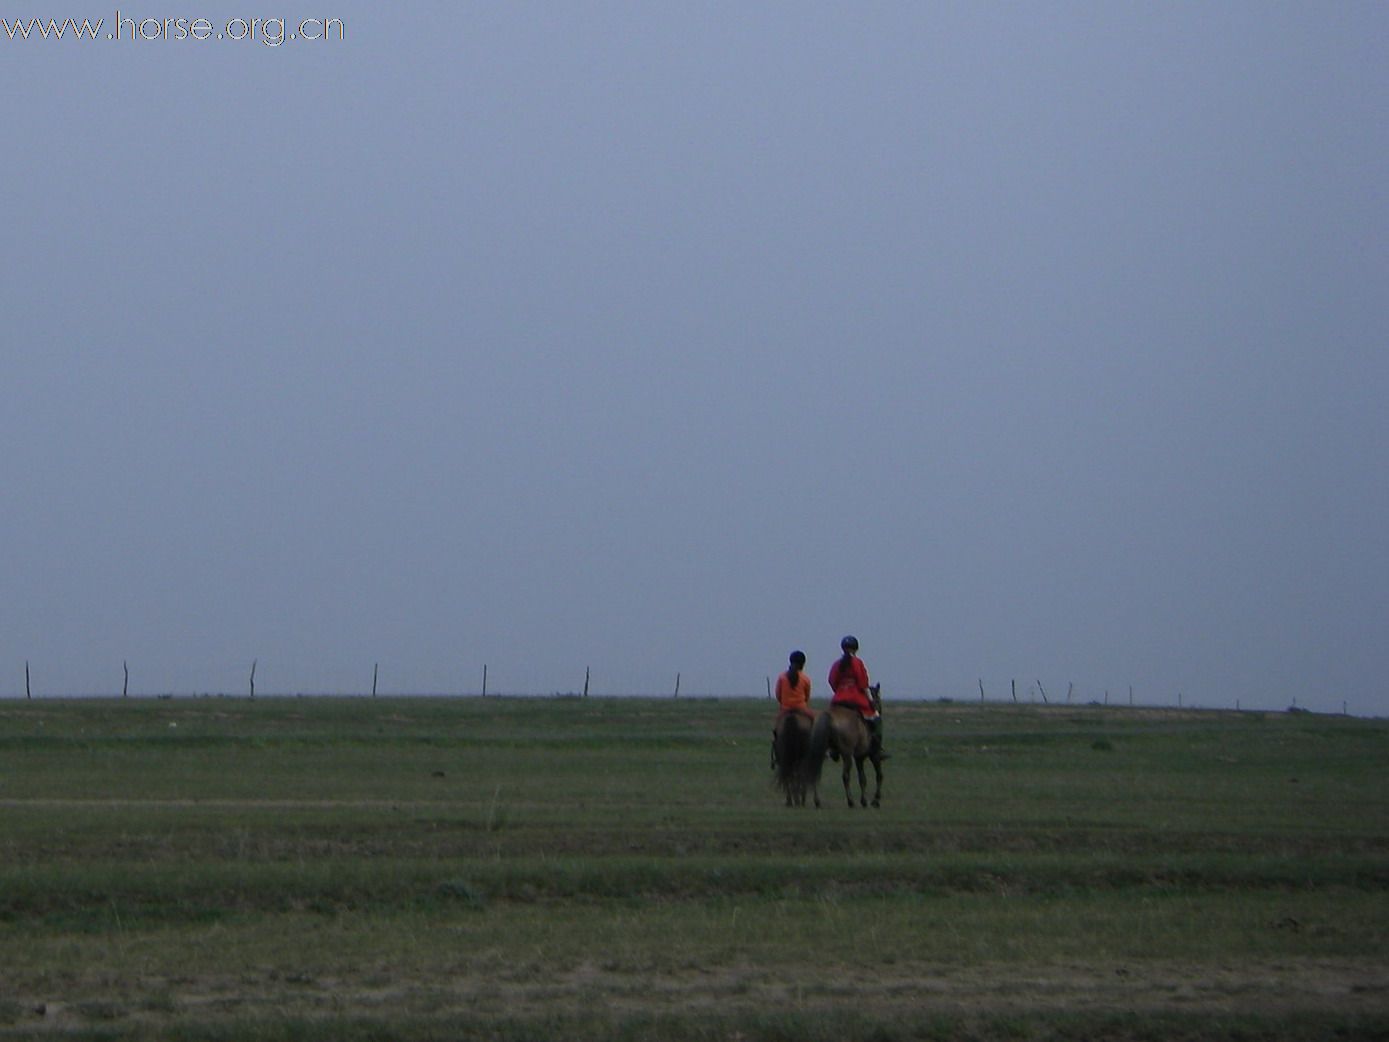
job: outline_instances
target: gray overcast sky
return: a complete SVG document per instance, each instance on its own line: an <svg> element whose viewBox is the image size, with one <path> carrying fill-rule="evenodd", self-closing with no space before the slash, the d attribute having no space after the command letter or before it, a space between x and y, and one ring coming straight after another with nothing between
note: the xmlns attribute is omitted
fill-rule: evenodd
<svg viewBox="0 0 1389 1042"><path fill-rule="evenodd" d="M107 39L116 11L10 4L6 17L106 18L99 41L0 39L4 406L0 410L0 695L23 695L26 660L38 694L118 692L127 660L133 693L243 691L254 659L259 692L364 692L379 661L382 692L477 691L540 693L579 690L588 666L599 693L704 693L760 693L794 646L807 650L818 699L841 634L853 631L887 696L1007 697L1008 687L1152 702L1389 713L1389 60L1389 7L1381 3L350 3L262 10L176 4L180 17L341 18L343 40L257 42Z"/></svg>

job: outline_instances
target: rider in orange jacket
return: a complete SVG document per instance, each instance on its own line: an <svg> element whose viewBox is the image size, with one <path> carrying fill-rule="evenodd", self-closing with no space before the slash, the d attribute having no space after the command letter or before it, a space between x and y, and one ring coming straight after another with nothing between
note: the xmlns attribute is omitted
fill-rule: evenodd
<svg viewBox="0 0 1389 1042"><path fill-rule="evenodd" d="M780 708L773 730L773 741L772 764L776 767L776 742L783 720L792 713L799 713L813 721L816 713L810 707L811 681L803 671L806 661L804 653L798 650L789 655L789 669L778 676L775 694Z"/></svg>
<svg viewBox="0 0 1389 1042"><path fill-rule="evenodd" d="M809 704L811 692L811 680L803 671L807 660L803 652L793 651L789 657L789 668L777 678L776 697L780 707L779 719L790 712L799 712L813 720L815 715Z"/></svg>

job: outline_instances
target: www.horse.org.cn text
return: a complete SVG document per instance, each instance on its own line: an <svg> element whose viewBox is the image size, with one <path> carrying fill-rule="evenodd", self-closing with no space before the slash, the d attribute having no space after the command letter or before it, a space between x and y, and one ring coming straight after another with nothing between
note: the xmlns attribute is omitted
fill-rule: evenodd
<svg viewBox="0 0 1389 1042"><path fill-rule="evenodd" d="M33 41L202 42L211 41L256 42L273 47L289 42L339 42L345 40L345 25L342 19L334 17L316 17L291 20L280 17L236 17L222 22L200 17L131 17L117 10L113 20L68 17L61 20L56 18L0 19L0 40Z"/></svg>

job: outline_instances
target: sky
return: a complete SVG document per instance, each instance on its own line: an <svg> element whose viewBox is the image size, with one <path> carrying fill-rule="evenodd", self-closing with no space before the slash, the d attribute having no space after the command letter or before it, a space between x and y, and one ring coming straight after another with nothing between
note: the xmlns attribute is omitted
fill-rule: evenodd
<svg viewBox="0 0 1389 1042"><path fill-rule="evenodd" d="M842 635L853 632L886 698L1064 699L1317 711L1389 716L1389 61L1389 5L1365 3L625 2L290 3L260 11L219 3L118 10L9 3L6 19L104 19L96 40L0 36L4 216L0 228L0 697L65 694L132 694L244 692L254 662L257 693L367 693L478 693L561 693L655 694L756 695L803 648L818 700Z"/></svg>

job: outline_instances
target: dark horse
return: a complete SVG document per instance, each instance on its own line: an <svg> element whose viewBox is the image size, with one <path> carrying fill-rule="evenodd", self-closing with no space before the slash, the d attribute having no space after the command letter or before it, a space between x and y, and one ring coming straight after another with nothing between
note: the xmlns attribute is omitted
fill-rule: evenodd
<svg viewBox="0 0 1389 1042"><path fill-rule="evenodd" d="M812 724L810 718L799 712L787 712L777 728L774 742L775 752L775 784L784 792L787 806L805 806L808 780L812 770L809 759L811 746Z"/></svg>
<svg viewBox="0 0 1389 1042"><path fill-rule="evenodd" d="M876 777L876 788L870 805L879 807L883 778L880 743L874 741L868 726L858 711L849 706L832 705L818 716L812 731L810 746L810 782L816 807L821 806L818 787L824 757L827 751L833 751L842 763L842 779L848 807L854 806L850 783L851 763L857 767L861 806L868 807L864 761L872 761ZM880 684L869 688L874 706L881 715Z"/></svg>

